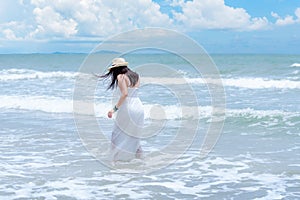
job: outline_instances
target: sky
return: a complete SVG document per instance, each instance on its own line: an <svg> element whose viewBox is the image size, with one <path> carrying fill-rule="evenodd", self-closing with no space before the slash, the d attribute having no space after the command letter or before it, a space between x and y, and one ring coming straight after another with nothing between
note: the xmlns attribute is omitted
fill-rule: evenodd
<svg viewBox="0 0 300 200"><path fill-rule="evenodd" d="M200 44L209 53L234 54L238 53L269 54L300 54L300 0L168 0L47 0L0 0L0 54L19 53L42 53L65 52L88 53L100 43L113 35L139 28L156 27L174 30L187 35Z"/></svg>

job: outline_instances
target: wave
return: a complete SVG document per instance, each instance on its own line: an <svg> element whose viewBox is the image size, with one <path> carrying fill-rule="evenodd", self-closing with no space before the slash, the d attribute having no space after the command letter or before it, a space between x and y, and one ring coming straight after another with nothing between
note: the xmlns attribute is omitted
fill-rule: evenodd
<svg viewBox="0 0 300 200"><path fill-rule="evenodd" d="M12 96L2 95L0 98L0 109L26 110L29 111L40 111L48 113L58 113L72 114L75 112L82 115L94 115L98 117L106 117L108 109L112 107L111 102L92 102L94 109L92 112L86 109L90 103L86 102L73 101L72 99L66 99L57 97L43 96ZM205 119L209 120L211 118L212 110L212 106L186 107L180 107L177 105L160 106L156 104L144 104L145 112L145 119L166 119L170 120L185 119L189 119L194 117L191 113L198 109L198 113L194 114L200 119ZM243 109L226 109L226 117L241 118L252 118L259 119L267 117L273 118L280 117L299 117L300 113L296 112L289 112L278 110L256 110L249 108ZM73 108L73 102L82 109L74 111ZM182 113L183 109L185 114Z"/></svg>
<svg viewBox="0 0 300 200"><path fill-rule="evenodd" d="M300 89L300 83L299 81L295 81L283 79L277 80L268 79L258 78L235 78L237 79L232 78L230 79L223 79L223 82L225 86L238 87L242 88L255 89L265 89L269 88L284 89Z"/></svg>
<svg viewBox="0 0 300 200"><path fill-rule="evenodd" d="M3 109L7 109L26 110L37 111L41 111L49 113L71 113L72 111L72 101L68 99L58 98L59 97L39 96L13 96L3 95L1 96L0 97L0 108Z"/></svg>
<svg viewBox="0 0 300 200"><path fill-rule="evenodd" d="M63 78L75 78L80 73L74 72L70 72L56 71L46 72L38 71L27 69L6 69L0 71L0 81L10 81L21 80L36 79Z"/></svg>
<svg viewBox="0 0 300 200"><path fill-rule="evenodd" d="M294 64L290 65L292 67L300 67L300 63L292 63Z"/></svg>
<svg viewBox="0 0 300 200"><path fill-rule="evenodd" d="M224 85L222 86L252 89L266 89L270 88L285 89L300 89L300 81L296 81L283 79L276 80L272 79L256 78L230 78L214 79L192 78L159 78L145 77L142 79L142 83L147 84L147 83L151 83L164 85L179 84L177 85L184 84L203 84L203 85L207 83L210 84L222 84Z"/></svg>
<svg viewBox="0 0 300 200"><path fill-rule="evenodd" d="M192 84L200 85L211 84L222 84L226 87L232 87L252 89L266 89L270 88L281 89L300 89L300 81L283 79L277 79L279 80L272 79L248 77L246 78L228 78L216 79L210 78L206 79L200 78L194 78L184 77L180 78L176 77L142 77L142 84L152 84L169 85ZM86 78L90 78L94 76L91 74L85 74L78 72L72 72L68 71L64 72L62 71L58 71L44 72L26 69L9 69L0 71L0 81L11 81L33 79L40 79L63 78L67 78L74 79L82 75Z"/></svg>
<svg viewBox="0 0 300 200"><path fill-rule="evenodd" d="M40 111L50 113L63 113L70 114L74 113L84 115L95 115L98 117L106 117L108 109L112 107L111 102L104 103L98 102L92 103L95 109L91 111L85 108L89 108L91 103L84 101L77 101L70 99L66 99L57 97L41 96L9 96L5 95L0 97L0 109L13 109L17 110ZM174 119L187 118L192 117L188 115L183 116L181 110L182 109L175 105L161 107L156 104L152 105L144 105L145 111L145 118L158 119ZM209 117L210 111L210 107L202 107L202 112L201 110L202 117ZM73 103L81 109L73 110ZM195 108L189 107L185 107L186 110ZM185 113L189 113L188 111Z"/></svg>

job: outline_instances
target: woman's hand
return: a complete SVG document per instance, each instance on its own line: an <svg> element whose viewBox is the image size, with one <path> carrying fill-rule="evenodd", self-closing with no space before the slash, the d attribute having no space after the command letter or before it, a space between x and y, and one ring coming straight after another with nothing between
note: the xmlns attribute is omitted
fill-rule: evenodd
<svg viewBox="0 0 300 200"><path fill-rule="evenodd" d="M108 115L109 118L112 118L114 111L115 110L110 110L107 115Z"/></svg>

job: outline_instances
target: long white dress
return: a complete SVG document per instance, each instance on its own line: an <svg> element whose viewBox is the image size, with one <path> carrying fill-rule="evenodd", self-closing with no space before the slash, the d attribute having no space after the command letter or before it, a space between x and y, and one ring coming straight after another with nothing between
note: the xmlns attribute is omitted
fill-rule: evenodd
<svg viewBox="0 0 300 200"><path fill-rule="evenodd" d="M138 96L138 88L128 88L128 95L123 103L117 112L117 116L116 116L113 128L111 140L111 152L112 160L115 161L121 160L122 161L128 161L135 158L140 158L142 150L140 143L140 136L144 123L144 110L143 105Z"/></svg>

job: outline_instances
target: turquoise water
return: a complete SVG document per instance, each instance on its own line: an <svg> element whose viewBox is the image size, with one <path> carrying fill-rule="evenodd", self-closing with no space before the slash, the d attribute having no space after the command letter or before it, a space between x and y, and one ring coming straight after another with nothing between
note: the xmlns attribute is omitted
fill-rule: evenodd
<svg viewBox="0 0 300 200"><path fill-rule="evenodd" d="M199 101L199 118L198 137L191 148L173 164L151 173L141 174L122 173L107 167L93 157L84 147L78 135L73 114L73 95L75 82L79 75L79 67L87 55L81 54L30 54L26 55L0 55L0 118L1 122L0 137L0 198L5 199L110 199L114 197L122 199L271 199L300 199L300 104L299 100L300 88L300 55L211 55L220 72L226 95L226 118L222 134L212 152L205 158L199 158L199 146L210 122L210 110L211 100L209 92L200 75L184 61L169 55L127 55L126 59L130 62L130 66L134 69L143 64L156 62L168 66L182 75L195 92ZM170 85L180 91L182 86L175 76L160 85L150 85L151 81L165 80L158 70L152 73L144 74L140 91L140 97L145 106L146 116L146 124L155 119L149 113L153 105L160 105L166 114L164 128L156 136L144 139L142 145L146 152L158 150L169 143L180 126L182 121L190 120L189 116L181 116L178 112L178 100L169 89ZM107 110L111 108L112 93L107 92L104 84L99 81L95 94L95 112L99 125L109 139L112 122L106 116ZM192 134L187 131L187 138Z"/></svg>

